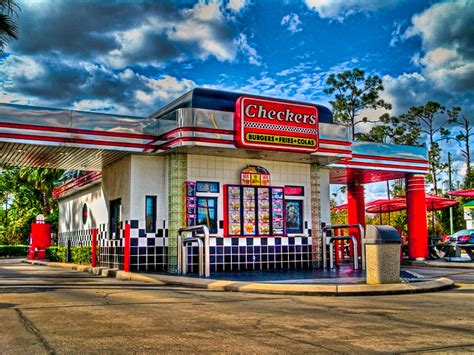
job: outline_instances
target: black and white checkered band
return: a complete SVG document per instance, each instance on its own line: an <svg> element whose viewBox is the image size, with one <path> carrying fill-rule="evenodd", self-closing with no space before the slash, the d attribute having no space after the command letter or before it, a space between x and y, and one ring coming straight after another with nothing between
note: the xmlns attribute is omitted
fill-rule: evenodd
<svg viewBox="0 0 474 355"><path fill-rule="evenodd" d="M318 133L317 129L304 128L292 126L278 125L260 123L252 122L244 122L244 127L253 128L272 130L274 130L286 132L303 133L308 134L316 134Z"/></svg>

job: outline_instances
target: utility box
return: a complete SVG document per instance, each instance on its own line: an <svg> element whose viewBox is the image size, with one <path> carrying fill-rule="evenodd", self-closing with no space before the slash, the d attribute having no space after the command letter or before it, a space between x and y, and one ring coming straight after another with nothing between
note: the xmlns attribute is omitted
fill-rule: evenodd
<svg viewBox="0 0 474 355"><path fill-rule="evenodd" d="M396 229L390 226L384 225L368 225L366 229L365 248L366 272L367 284L387 284L400 282L400 251L402 240L400 235Z"/></svg>
<svg viewBox="0 0 474 355"><path fill-rule="evenodd" d="M44 215L37 215L36 222L31 224L30 244L29 246L28 259L32 260L37 259L46 259L46 248L51 246L51 228L50 224L44 223Z"/></svg>

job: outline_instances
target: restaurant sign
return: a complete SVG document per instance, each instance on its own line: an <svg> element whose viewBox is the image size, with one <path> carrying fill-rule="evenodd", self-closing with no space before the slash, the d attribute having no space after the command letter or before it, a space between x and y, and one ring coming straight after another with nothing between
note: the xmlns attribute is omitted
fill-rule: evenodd
<svg viewBox="0 0 474 355"><path fill-rule="evenodd" d="M237 100L234 120L235 136L236 146L244 148L249 148L311 153L316 151L319 145L318 128L318 112L316 106L308 104L303 104L277 100L243 96Z"/></svg>

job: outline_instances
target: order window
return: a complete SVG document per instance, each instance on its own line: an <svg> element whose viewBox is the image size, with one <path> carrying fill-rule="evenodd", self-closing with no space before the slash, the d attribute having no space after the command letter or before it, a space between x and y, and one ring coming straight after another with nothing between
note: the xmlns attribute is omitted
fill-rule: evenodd
<svg viewBox="0 0 474 355"><path fill-rule="evenodd" d="M286 230L287 234L299 233L303 233L303 200L285 200L286 224Z"/></svg>
<svg viewBox="0 0 474 355"><path fill-rule="evenodd" d="M145 215L146 233L156 233L156 227L157 205L157 197L155 196L146 196L145 207Z"/></svg>
<svg viewBox="0 0 474 355"><path fill-rule="evenodd" d="M217 233L217 227L218 223L217 214L217 197L197 197L197 225L206 225L209 229L209 233L213 234Z"/></svg>

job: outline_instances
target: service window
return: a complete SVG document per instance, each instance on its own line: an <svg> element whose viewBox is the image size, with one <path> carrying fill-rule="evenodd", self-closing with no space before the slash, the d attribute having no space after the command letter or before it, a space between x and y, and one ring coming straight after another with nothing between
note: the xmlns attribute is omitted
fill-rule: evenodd
<svg viewBox="0 0 474 355"><path fill-rule="evenodd" d="M286 233L289 234L299 233L303 233L303 200L285 200L286 224Z"/></svg>
<svg viewBox="0 0 474 355"><path fill-rule="evenodd" d="M156 227L157 205L157 197L155 196L146 196L145 207L145 215L146 233L156 233Z"/></svg>
<svg viewBox="0 0 474 355"><path fill-rule="evenodd" d="M121 211L121 199L115 199L117 200L110 201L110 217L109 224L110 236L113 237L118 237L120 233Z"/></svg>
<svg viewBox="0 0 474 355"><path fill-rule="evenodd" d="M213 234L217 233L217 227L218 223L217 216L217 197L197 197L197 225L206 225L209 229L209 233Z"/></svg>

